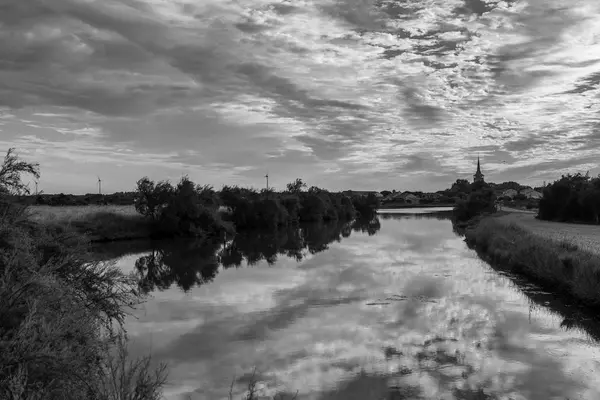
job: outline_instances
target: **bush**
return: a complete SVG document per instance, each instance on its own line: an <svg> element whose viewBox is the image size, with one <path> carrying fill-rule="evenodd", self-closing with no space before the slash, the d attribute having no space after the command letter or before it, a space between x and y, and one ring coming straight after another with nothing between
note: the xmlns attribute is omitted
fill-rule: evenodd
<svg viewBox="0 0 600 400"><path fill-rule="evenodd" d="M483 187L469 194L467 200L458 200L453 210L453 216L456 221L467 221L475 217L484 213L489 213L496 212L496 206L495 202L496 198L493 190L488 187Z"/></svg>
<svg viewBox="0 0 600 400"><path fill-rule="evenodd" d="M364 199L358 198L352 199L342 193L333 193L314 186L306 191L301 190L306 186L300 178L287 185L287 191L279 193L272 190L258 192L253 189L226 186L217 194L221 205L227 209L225 219L232 222L237 230L258 229L272 229L285 227L304 222L317 222L343 220L352 220L357 214L357 208L361 209L364 214L373 216L379 204L378 200L374 195Z"/></svg>
<svg viewBox="0 0 600 400"><path fill-rule="evenodd" d="M538 218L545 220L560 221L586 222L600 224L600 176L592 179L587 175L583 175L580 173L573 175L564 175L558 180L544 188L543 193L543 197L539 202L539 207Z"/></svg>
<svg viewBox="0 0 600 400"><path fill-rule="evenodd" d="M121 327L128 308L140 301L134 278L125 275L113 264L89 261L88 244L83 238L63 228L40 225L28 220L25 207L12 203L8 197L24 187L15 179L8 179L0 172L0 186L4 189L0 199L3 205L0 220L0 328L0 399L51 400L91 399L95 400L134 399L133 393L143 393L147 399L158 399L164 382L164 367L150 374L148 358L128 365L123 358L115 358L125 367L112 372L108 367L115 350L127 351ZM24 168L25 163L19 162L22 168L16 173L37 173L37 167Z"/></svg>
<svg viewBox="0 0 600 400"><path fill-rule="evenodd" d="M141 214L153 220L153 235L163 237L185 236L200 237L220 237L233 232L233 227L222 220L217 211L220 202L215 192L208 186L197 186L186 177L182 178L176 187L164 181L157 184L145 177L138 181L135 203L136 210Z"/></svg>

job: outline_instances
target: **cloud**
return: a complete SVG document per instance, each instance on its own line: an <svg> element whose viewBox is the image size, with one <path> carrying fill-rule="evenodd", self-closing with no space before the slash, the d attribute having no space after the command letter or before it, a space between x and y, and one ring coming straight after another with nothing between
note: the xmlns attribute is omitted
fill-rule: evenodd
<svg viewBox="0 0 600 400"><path fill-rule="evenodd" d="M101 149L122 143L141 153L180 152L191 148L201 155L184 168L194 168L198 164L215 165L220 160L247 173L237 176L235 183L256 184L252 171L281 167L283 183L303 174L322 185L337 189L360 176L379 176L363 185L375 190L394 186L397 179L421 189L441 189L441 176L453 178L472 174L472 148L490 146L481 156L489 161L487 177L493 181L509 172L496 162L501 158L522 165L546 165L533 162L560 157L590 157L597 148L584 148L582 141L592 137L599 126L593 102L598 95L600 6L592 0L571 3L561 0L496 1L472 0L435 1L307 0L295 2L264 0L235 2L175 0L169 3L156 0L59 1L3 2L0 17L0 106L16 118L2 119L2 136L11 137L38 135L78 151L78 140L85 136ZM431 179L384 174L405 171L406 160L417 154L432 154L432 158L446 161L420 171ZM265 155L290 152L305 152L286 167L280 158ZM41 156L41 164L60 154ZM222 181L232 176L223 168Z"/></svg>

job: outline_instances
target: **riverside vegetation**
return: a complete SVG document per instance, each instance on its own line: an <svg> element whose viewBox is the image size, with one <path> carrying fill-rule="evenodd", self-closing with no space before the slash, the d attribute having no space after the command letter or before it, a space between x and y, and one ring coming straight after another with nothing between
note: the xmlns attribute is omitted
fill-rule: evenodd
<svg viewBox="0 0 600 400"><path fill-rule="evenodd" d="M122 274L113 264L89 261L87 240L80 235L59 226L43 225L30 220L26 208L12 201L13 195L25 193L27 189L21 180L22 173L39 177L39 166L19 159L11 148L0 167L0 303L0 398L11 400L89 399L94 400L158 400L167 376L164 364L154 368L149 357L133 360L129 359L125 332L122 327L128 309L143 300L133 278Z"/></svg>
<svg viewBox="0 0 600 400"><path fill-rule="evenodd" d="M146 177L138 181L133 197L134 206L104 205L67 206L54 207L46 205L34 207L31 218L36 221L70 228L88 236L93 242L147 238L191 237L202 238L221 238L239 231L262 229L279 229L303 223L349 221L355 218L368 219L374 216L380 202L375 195L350 197L342 193L334 193L314 186L306 190L306 185L300 178L289 184L285 191L263 190L233 186L224 186L219 192L208 186L197 185L185 176L175 186L167 181L154 182Z"/></svg>
<svg viewBox="0 0 600 400"><path fill-rule="evenodd" d="M196 185L185 176L175 187L166 181L155 183L145 177L137 183L135 208L141 217L102 212L85 214L67 224L36 217L18 200L29 193L21 178L25 173L39 179L39 164L24 162L10 148L0 169L0 313L0 398L14 400L90 399L95 400L159 400L167 377L167 365L155 366L150 357L130 360L123 323L130 309L143 301L147 287L132 275L125 275L111 263L96 261L90 252L90 239L111 239L106 227L119 231L119 221L126 221L127 238L144 233L154 237L192 237L199 243L224 241L234 233L256 228L287 229L305 222L326 222L368 220L369 224L351 225L351 229L372 229L378 202L374 196L352 198L313 187L303 192L306 185L299 178L282 192L225 187L218 193L209 187ZM223 256L234 266L238 263L240 251L230 246L225 248ZM148 271L152 260L142 260L138 266ZM256 397L250 385L247 400Z"/></svg>
<svg viewBox="0 0 600 400"><path fill-rule="evenodd" d="M465 240L470 247L476 249L481 256L493 264L527 276L543 285L548 289L565 294L586 306L600 307L600 256L592 252L584 250L569 240L558 241L542 237L514 223L504 223L501 218L494 218L498 215L495 205L495 197L484 184L468 196L467 200L459 202L454 210L454 223L465 236ZM570 220L596 222L598 217L600 178L591 179L586 175L577 174L565 176L545 188L544 197L541 201L538 218L554 220Z"/></svg>

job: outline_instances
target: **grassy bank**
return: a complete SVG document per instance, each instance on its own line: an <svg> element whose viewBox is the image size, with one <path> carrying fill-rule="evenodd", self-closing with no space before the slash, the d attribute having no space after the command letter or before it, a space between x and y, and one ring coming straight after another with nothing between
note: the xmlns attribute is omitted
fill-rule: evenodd
<svg viewBox="0 0 600 400"><path fill-rule="evenodd" d="M476 249L481 256L493 264L498 265L531 278L553 291L559 291L586 305L596 307L600 307L600 255L582 249L572 241L551 239L531 232L513 222L507 222L497 218L487 217L481 219L477 224L467 229L465 233L466 241L470 247Z"/></svg>
<svg viewBox="0 0 600 400"><path fill-rule="evenodd" d="M151 238L151 221L136 212L134 206L92 205L88 206L33 206L29 208L30 219L35 222L51 226L56 226L74 231L87 236L92 242L100 242Z"/></svg>
<svg viewBox="0 0 600 400"><path fill-rule="evenodd" d="M531 213L515 212L509 212L497 218L501 222L505 224L514 223L541 237L561 242L564 241L569 241L577 245L579 249L595 253L600 255L600 226L573 223L545 221L536 218L535 214Z"/></svg>

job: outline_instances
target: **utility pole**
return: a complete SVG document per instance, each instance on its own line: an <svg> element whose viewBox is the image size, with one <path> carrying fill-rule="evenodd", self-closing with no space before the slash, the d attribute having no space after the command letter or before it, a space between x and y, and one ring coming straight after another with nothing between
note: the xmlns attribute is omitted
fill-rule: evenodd
<svg viewBox="0 0 600 400"><path fill-rule="evenodd" d="M266 180L266 188L268 192L269 189L269 180L268 182L269 177L268 172L265 176Z"/></svg>
<svg viewBox="0 0 600 400"><path fill-rule="evenodd" d="M38 191L38 182L36 179L35 184L35 195L37 196L39 192Z"/></svg>
<svg viewBox="0 0 600 400"><path fill-rule="evenodd" d="M98 188L100 196L102 194L101 187L101 180L99 176L98 177Z"/></svg>

